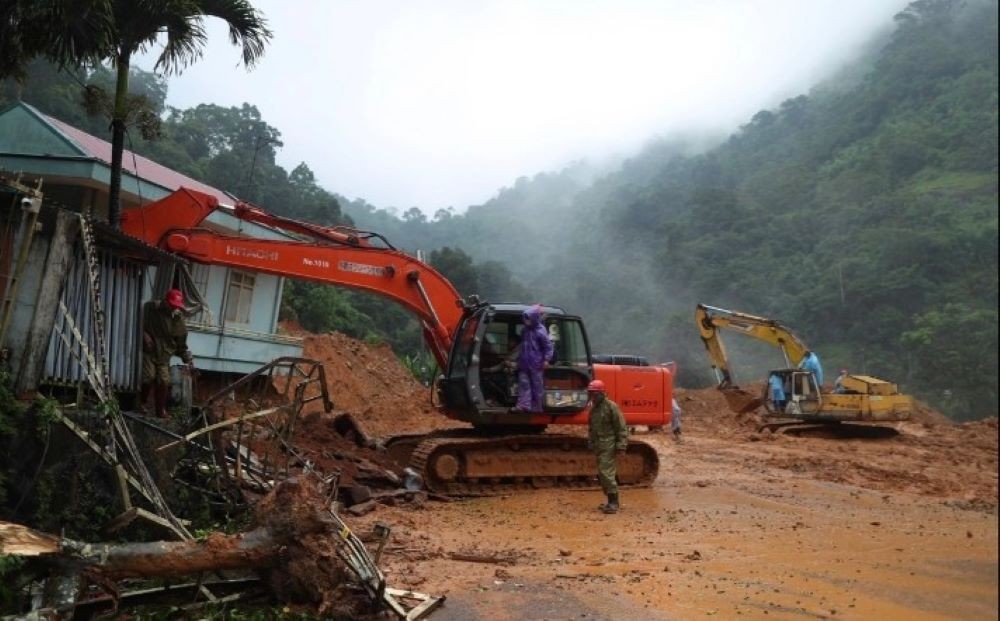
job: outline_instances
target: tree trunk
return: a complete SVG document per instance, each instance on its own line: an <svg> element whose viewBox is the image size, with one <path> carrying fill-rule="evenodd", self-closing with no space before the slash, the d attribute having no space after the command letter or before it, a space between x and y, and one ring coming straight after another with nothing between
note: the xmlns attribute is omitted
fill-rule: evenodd
<svg viewBox="0 0 1000 621"><path fill-rule="evenodd" d="M88 544L80 552L86 556L90 566L99 568L104 576L114 579L146 577L174 577L195 574L205 571L232 569L261 569L274 563L284 542L280 541L266 528L259 528L249 532L231 536L214 533L204 541L158 542L123 544Z"/></svg>
<svg viewBox="0 0 1000 621"><path fill-rule="evenodd" d="M257 504L256 529L236 535L211 534L204 540L146 542L142 543L86 543L36 531L24 526L0 521L0 554L37 557L49 566L52 583L50 602L60 610L70 606L66 593L80 583L74 579L90 572L108 579L196 576L202 572L244 568L258 571L276 595L288 601L313 601L324 607L332 605L347 575L347 567L337 559L346 526L330 510L329 492L319 483L292 478L282 482Z"/></svg>
<svg viewBox="0 0 1000 621"><path fill-rule="evenodd" d="M113 117L111 122L112 136L112 146L108 209L108 221L111 226L118 230L120 223L121 203L120 199L125 131L126 127L128 86L130 62L130 53L122 52L116 62L117 76Z"/></svg>
<svg viewBox="0 0 1000 621"><path fill-rule="evenodd" d="M54 556L66 561L76 561L77 570L87 567L99 570L107 578L114 579L148 577L174 577L199 573L205 571L246 568L259 569L269 566L275 561L280 549L289 542L278 539L267 527L231 536L214 533L203 541L123 543L119 544L86 543L63 539L16 524L0 522L0 547L3 553L24 556Z"/></svg>

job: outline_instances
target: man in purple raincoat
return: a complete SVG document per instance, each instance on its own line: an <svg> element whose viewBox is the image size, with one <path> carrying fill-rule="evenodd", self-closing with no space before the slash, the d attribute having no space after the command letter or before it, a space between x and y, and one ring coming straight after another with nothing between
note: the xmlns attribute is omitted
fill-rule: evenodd
<svg viewBox="0 0 1000 621"><path fill-rule="evenodd" d="M542 412L544 408L544 389L543 372L553 354L553 343L542 321L542 308L536 304L523 312L524 327L518 359L518 399L514 411L533 412Z"/></svg>

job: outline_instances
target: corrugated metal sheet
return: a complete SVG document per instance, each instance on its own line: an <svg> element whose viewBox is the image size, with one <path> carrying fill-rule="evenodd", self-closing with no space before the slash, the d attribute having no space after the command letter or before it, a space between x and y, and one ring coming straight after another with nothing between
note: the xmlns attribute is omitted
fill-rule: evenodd
<svg viewBox="0 0 1000 621"><path fill-rule="evenodd" d="M101 298L104 315L106 355L112 385L116 390L133 391L139 387L141 299L145 269L143 265L117 257L106 251L99 249ZM76 252L77 258L66 277L61 299L70 316L68 321L62 310L58 313L46 357L43 375L45 382L74 384L86 381L86 351L74 337L70 327L74 324L85 340L85 346L93 352L95 340L92 307L85 262L79 247ZM68 335L69 345L61 334Z"/></svg>

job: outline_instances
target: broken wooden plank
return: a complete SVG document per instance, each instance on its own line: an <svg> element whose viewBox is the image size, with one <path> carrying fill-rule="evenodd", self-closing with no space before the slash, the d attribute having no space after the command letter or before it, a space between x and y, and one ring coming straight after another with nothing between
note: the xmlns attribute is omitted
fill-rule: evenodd
<svg viewBox="0 0 1000 621"><path fill-rule="evenodd" d="M463 553L457 553L453 552L446 555L450 560L466 562L493 564L500 564L509 565L514 564L514 559L507 557L501 557L493 555L487 555Z"/></svg>
<svg viewBox="0 0 1000 621"><path fill-rule="evenodd" d="M119 463L115 468L119 493L124 512L132 508L132 503L128 488L128 485L125 468Z"/></svg>
<svg viewBox="0 0 1000 621"><path fill-rule="evenodd" d="M103 535L110 535L124 528L133 522L138 516L138 512L135 507L131 507L114 518L105 525L101 530Z"/></svg>
<svg viewBox="0 0 1000 621"><path fill-rule="evenodd" d="M35 556L59 553L61 539L57 536L39 531L17 524L6 522L0 522L0 555Z"/></svg>
<svg viewBox="0 0 1000 621"><path fill-rule="evenodd" d="M56 411L53 415L76 435L106 462L113 467L117 467L120 463L118 460L90 438L90 434L81 428L65 416L62 412ZM125 471L124 476L128 483L141 494L151 503L155 504L151 496L142 484L132 475Z"/></svg>
<svg viewBox="0 0 1000 621"><path fill-rule="evenodd" d="M383 600L393 612L406 621L418 621L426 616L445 601L445 596L434 597L423 593L386 587L383 596ZM415 607L406 610L406 599L419 602Z"/></svg>
<svg viewBox="0 0 1000 621"><path fill-rule="evenodd" d="M166 449L189 441L199 436L214 430L262 417L279 412L288 406L280 406L262 410L252 413L214 423L185 435L180 439L157 448L156 451L162 451Z"/></svg>

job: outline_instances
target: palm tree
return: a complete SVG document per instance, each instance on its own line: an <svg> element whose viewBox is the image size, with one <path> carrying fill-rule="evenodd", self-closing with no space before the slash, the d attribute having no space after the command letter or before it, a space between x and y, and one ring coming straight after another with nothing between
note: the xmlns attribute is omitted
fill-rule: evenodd
<svg viewBox="0 0 1000 621"><path fill-rule="evenodd" d="M200 57L206 38L203 22L206 16L224 20L229 25L229 37L232 44L242 46L242 61L245 66L253 67L262 55L271 34L262 15L246 0L112 0L111 7L115 34L113 38L114 47L109 58L118 73L112 119L112 155L108 210L109 223L117 227L120 210L119 200L127 105L128 83L131 60L134 54L144 51L159 40L160 34L164 35L162 51L156 62L155 69L164 73L177 73Z"/></svg>
<svg viewBox="0 0 1000 621"><path fill-rule="evenodd" d="M242 63L248 67L256 65L272 35L263 16L246 0L0 0L0 6L9 16L0 22L0 34L10 38L0 45L6 60L0 60L0 77L23 75L23 65L35 55L43 55L63 65L82 66L99 62L110 62L115 69L117 78L111 115L112 155L108 210L109 223L117 227L120 215L121 172L128 107L128 81L132 58L162 41L163 47L154 69L167 74L178 72L201 57L207 36L203 26L206 17L223 19L228 24L230 43L242 47Z"/></svg>

